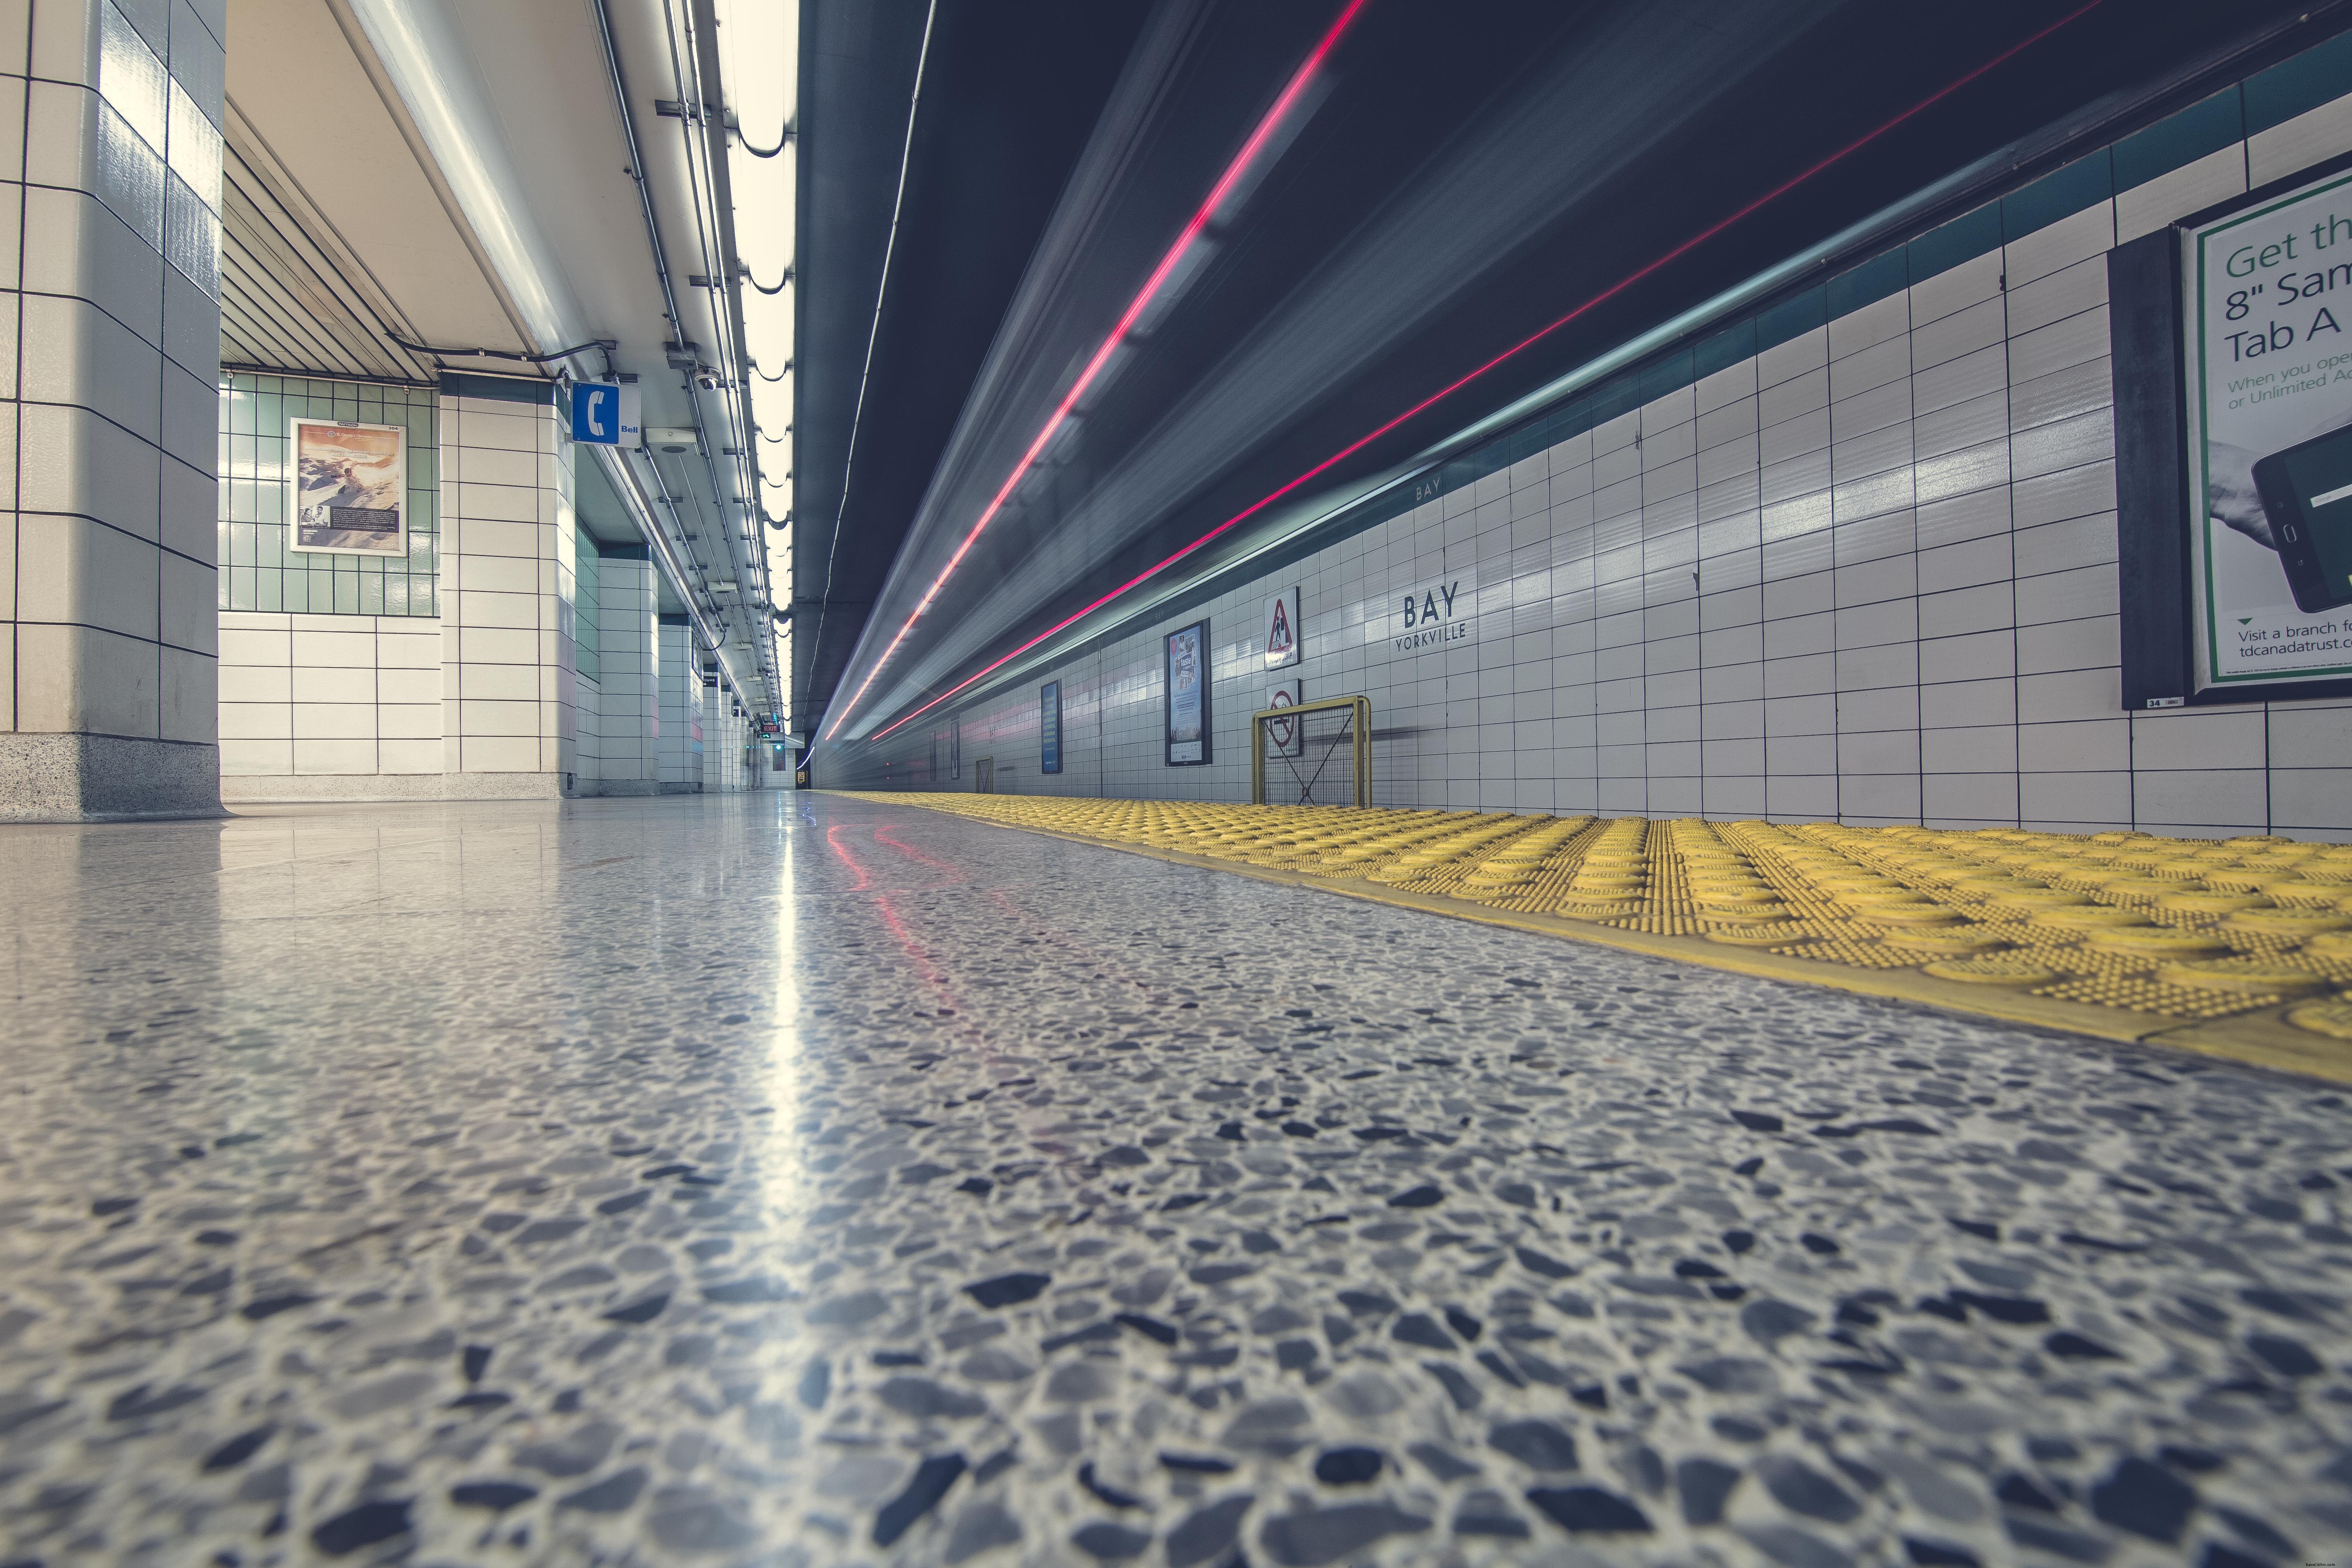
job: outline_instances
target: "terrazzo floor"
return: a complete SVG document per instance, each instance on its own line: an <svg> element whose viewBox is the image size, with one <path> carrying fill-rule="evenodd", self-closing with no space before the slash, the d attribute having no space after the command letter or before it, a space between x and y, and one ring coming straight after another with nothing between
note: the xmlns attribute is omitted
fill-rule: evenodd
<svg viewBox="0 0 2352 1568"><path fill-rule="evenodd" d="M1728 1564L2333 1563L2352 1548L2350 1117L2342 1093L2229 1065L2000 1026L1356 902L883 804L773 795L284 810L223 823L0 831L7 994L0 1206L0 1564Z"/></svg>

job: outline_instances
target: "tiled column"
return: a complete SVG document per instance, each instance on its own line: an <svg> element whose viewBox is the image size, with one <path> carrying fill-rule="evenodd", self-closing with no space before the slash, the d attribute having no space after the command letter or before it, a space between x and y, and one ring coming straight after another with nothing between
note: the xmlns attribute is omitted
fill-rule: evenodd
<svg viewBox="0 0 2352 1568"><path fill-rule="evenodd" d="M485 378L467 378L468 392L445 391L441 398L443 673L445 795L450 798L537 798L562 795L573 770L575 683L573 640L574 577L571 444L542 389L528 403L470 394Z"/></svg>
<svg viewBox="0 0 2352 1568"><path fill-rule="evenodd" d="M0 820L92 820L217 814L215 489L219 218L225 4L36 0L0 8L0 510L8 543L0 565Z"/></svg>
<svg viewBox="0 0 2352 1568"><path fill-rule="evenodd" d="M699 793L703 786L703 734L704 694L692 627L686 616L660 616L657 630L657 683L659 694L658 787L661 794Z"/></svg>
<svg viewBox="0 0 2352 1568"><path fill-rule="evenodd" d="M651 562L605 553L598 563L601 590L601 795L650 795L657 792L659 776L659 668L656 570Z"/></svg>
<svg viewBox="0 0 2352 1568"><path fill-rule="evenodd" d="M706 708L702 760L702 787L705 794L723 793L724 788L722 763L726 742L726 723L723 689L705 689L706 704L716 702L717 706Z"/></svg>
<svg viewBox="0 0 2352 1568"><path fill-rule="evenodd" d="M724 684L703 689L706 701L704 765L704 786L706 793L726 793L740 787L734 776L740 773L740 745L739 722L733 715L731 699Z"/></svg>

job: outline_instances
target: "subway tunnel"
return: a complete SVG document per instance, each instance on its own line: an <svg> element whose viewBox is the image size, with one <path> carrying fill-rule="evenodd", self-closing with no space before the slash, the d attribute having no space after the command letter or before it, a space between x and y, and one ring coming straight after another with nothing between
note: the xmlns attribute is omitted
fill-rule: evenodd
<svg viewBox="0 0 2352 1568"><path fill-rule="evenodd" d="M13 212L6 675L0 772L8 1117L0 1144L0 1564L1318 1565L2255 1565L2331 1562L2352 1532L2352 7L2319 5L1430 0L19 0L0 13Z"/></svg>

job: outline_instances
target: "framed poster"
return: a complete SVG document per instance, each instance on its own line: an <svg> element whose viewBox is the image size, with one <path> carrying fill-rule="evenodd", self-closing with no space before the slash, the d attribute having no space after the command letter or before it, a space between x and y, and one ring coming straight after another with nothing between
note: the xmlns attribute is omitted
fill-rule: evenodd
<svg viewBox="0 0 2352 1568"><path fill-rule="evenodd" d="M2352 170L2319 177L2300 176L2180 224L2182 372L2189 509L2190 699L2230 700L2244 696L2325 695L2312 688L2352 679Z"/></svg>
<svg viewBox="0 0 2352 1568"><path fill-rule="evenodd" d="M1163 709L1166 765L1202 765L1211 762L1208 624L1204 619L1167 635L1164 645Z"/></svg>
<svg viewBox="0 0 2352 1568"><path fill-rule="evenodd" d="M1302 628L1300 619L1300 590L1296 585L1265 602L1265 623L1262 630L1265 668L1269 670L1295 666L1302 661Z"/></svg>
<svg viewBox="0 0 2352 1568"><path fill-rule="evenodd" d="M1265 743L1276 754L1301 757L1304 753L1304 724L1300 719L1268 720L1265 728ZM1301 700L1302 682L1295 679L1276 684L1268 690L1265 707L1270 709L1295 707Z"/></svg>
<svg viewBox="0 0 2352 1568"><path fill-rule="evenodd" d="M296 418L289 422L295 472L294 520L289 548L296 552L401 557L406 555L404 430L396 426Z"/></svg>
<svg viewBox="0 0 2352 1568"><path fill-rule="evenodd" d="M1062 770L1061 749L1062 726L1061 689L1058 680L1043 684L1040 694L1040 771L1045 773L1059 773Z"/></svg>

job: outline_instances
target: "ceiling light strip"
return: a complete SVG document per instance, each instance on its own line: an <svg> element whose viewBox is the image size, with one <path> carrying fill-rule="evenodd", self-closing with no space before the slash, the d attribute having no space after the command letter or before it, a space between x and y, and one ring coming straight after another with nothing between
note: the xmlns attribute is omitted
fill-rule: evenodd
<svg viewBox="0 0 2352 1568"><path fill-rule="evenodd" d="M1878 139L2103 4L2104 0L2089 2L2034 33L1630 273L1524 339L1400 413L1181 548L989 664L873 736L880 740L964 690L996 669L1186 558L1259 512L1470 384Z"/></svg>
<svg viewBox="0 0 2352 1568"><path fill-rule="evenodd" d="M917 605L825 732L832 739L917 623L1053 437L1066 422L1075 406L1246 172L1273 137L1335 45L1367 1L1350 0L1286 86L1139 290Z"/></svg>
<svg viewBox="0 0 2352 1568"><path fill-rule="evenodd" d="M695 9L708 13L708 0L697 6L675 7L666 0L663 6L674 87L679 100L703 112L680 117L679 124L688 177L688 203L707 277L723 277L726 271L718 247L718 205L707 144L698 144L694 127L710 109L692 17ZM729 501L733 487L722 483L702 406L698 371L687 371L684 388L706 477L709 482L729 573L738 583L752 575L740 558ZM726 295L716 291L709 306L720 379L732 383L735 372L730 354L731 320L721 306ZM736 432L728 446L739 450L745 443L740 420L730 419ZM728 605L714 606L716 619L734 630ZM686 328L682 320L677 323L680 340Z"/></svg>
<svg viewBox="0 0 2352 1568"><path fill-rule="evenodd" d="M758 635L755 605L773 605L773 587L756 527L756 493L749 461L752 419L742 386L749 353L737 290L732 285L713 289L710 303L720 373L716 389L721 423L730 430L728 483L721 485L719 463L706 438L703 456L737 580L753 588L732 610L746 621L740 634L767 691L771 710L783 706L782 683L770 649ZM695 0L684 12L685 51L675 58L691 79L691 101L704 107L703 135L698 142L692 122L683 121L697 227L709 278L733 279L738 270L727 149L728 132L724 117L711 112L710 79L726 89L713 0ZM699 377L688 387L701 427ZM752 491L751 518L739 516L746 490Z"/></svg>

